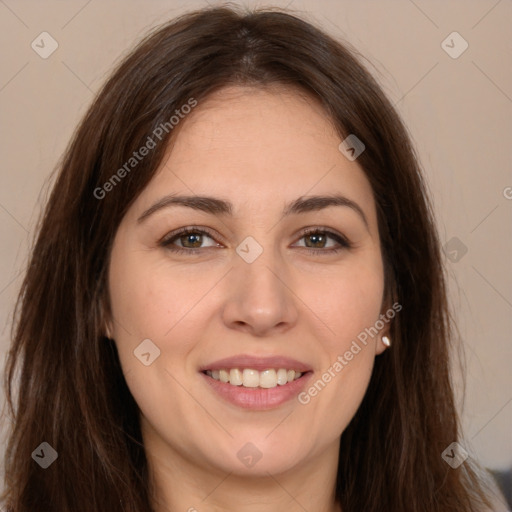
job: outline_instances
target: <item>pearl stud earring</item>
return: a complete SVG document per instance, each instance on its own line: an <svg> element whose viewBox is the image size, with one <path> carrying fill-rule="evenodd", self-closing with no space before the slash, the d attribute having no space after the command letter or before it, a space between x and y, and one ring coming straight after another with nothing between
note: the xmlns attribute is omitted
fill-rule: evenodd
<svg viewBox="0 0 512 512"><path fill-rule="evenodd" d="M383 343L386 347L390 347L391 345L391 344L390 340L388 336L382 336L382 338L381 338Z"/></svg>

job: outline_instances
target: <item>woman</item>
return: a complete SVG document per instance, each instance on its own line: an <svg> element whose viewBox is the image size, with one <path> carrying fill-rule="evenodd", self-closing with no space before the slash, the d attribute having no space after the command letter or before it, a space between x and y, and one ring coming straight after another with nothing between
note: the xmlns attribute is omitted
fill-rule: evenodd
<svg viewBox="0 0 512 512"><path fill-rule="evenodd" d="M377 84L348 48L299 18L276 10L243 14L227 7L194 12L170 22L146 38L119 66L88 111L68 149L43 217L17 308L17 320L6 374L13 424L6 460L6 503L14 512L47 511L307 510L312 511L476 511L491 506L475 468L457 442L459 430L449 373L450 325L439 244L419 168L404 126Z"/></svg>

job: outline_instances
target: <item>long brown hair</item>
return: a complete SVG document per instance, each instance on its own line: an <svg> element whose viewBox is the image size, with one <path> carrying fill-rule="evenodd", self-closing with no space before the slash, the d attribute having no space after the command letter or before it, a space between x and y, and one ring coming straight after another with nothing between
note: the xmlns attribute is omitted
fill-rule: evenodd
<svg viewBox="0 0 512 512"><path fill-rule="evenodd" d="M106 282L110 248L119 223L132 202L152 178L174 133L167 123L174 112L193 98L199 103L211 93L229 85L294 87L313 95L322 104L342 138L355 133L367 148L357 159L373 188L385 267L386 298L390 303L397 301L404 307L391 323L392 348L376 359L373 375L362 404L341 438L336 495L344 512L392 512L477 511L486 500L475 470L466 462L454 470L440 457L443 450L460 436L449 371L449 350L452 333L438 238L417 159L401 120L380 88L349 47L336 41L313 25L283 10L247 11L224 7L191 12L158 28L122 61L95 99L70 142L45 209L14 314L13 338L6 368L6 388L12 423L6 458L5 501L14 512L67 512L71 511L146 512L152 511L146 459L139 425L138 408L126 385L113 342L104 337L104 319L110 314ZM149 154L104 193L102 188L164 122L168 128ZM44 441L58 451L58 461L43 471L30 455Z"/></svg>

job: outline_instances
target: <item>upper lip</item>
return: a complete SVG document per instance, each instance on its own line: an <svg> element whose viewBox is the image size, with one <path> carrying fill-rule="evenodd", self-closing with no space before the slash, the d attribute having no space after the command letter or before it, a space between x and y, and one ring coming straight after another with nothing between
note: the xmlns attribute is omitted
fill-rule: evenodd
<svg viewBox="0 0 512 512"><path fill-rule="evenodd" d="M252 369L260 371L271 369L278 369L282 368L292 370L292 369L304 373L313 370L310 366L298 360L284 356L271 356L263 357L253 356L244 354L234 356L218 360L201 366L200 371L240 368Z"/></svg>

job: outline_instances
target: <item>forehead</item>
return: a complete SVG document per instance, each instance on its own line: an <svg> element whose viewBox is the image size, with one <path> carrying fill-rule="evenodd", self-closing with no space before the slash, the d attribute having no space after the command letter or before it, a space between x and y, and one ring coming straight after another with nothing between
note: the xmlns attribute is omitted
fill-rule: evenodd
<svg viewBox="0 0 512 512"><path fill-rule="evenodd" d="M303 195L340 192L365 205L371 218L374 207L371 187L361 167L354 161L349 161L338 149L341 139L322 107L314 98L293 89L277 88L268 89L233 86L218 91L199 103L191 113L181 120L163 163L155 176L141 196L145 203L163 194L180 193L203 195L214 195L228 199L236 205L260 209L262 203L269 205L277 199L280 205Z"/></svg>

